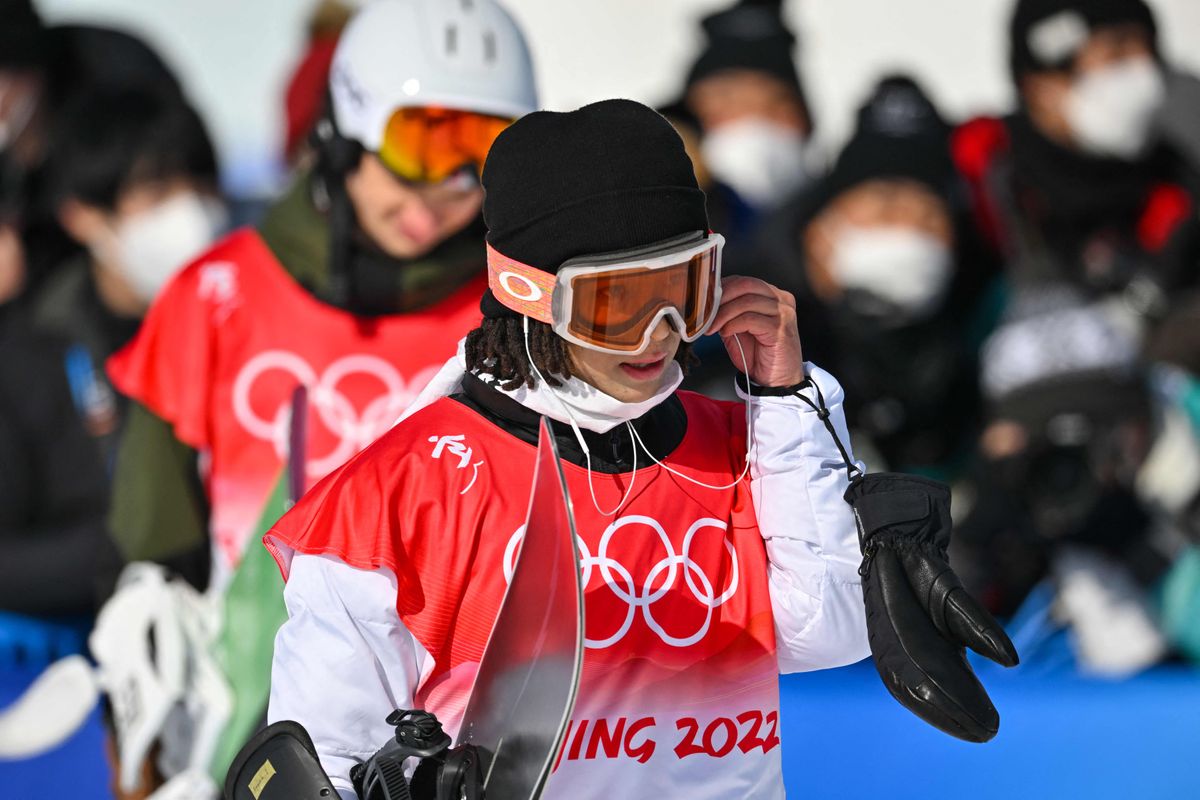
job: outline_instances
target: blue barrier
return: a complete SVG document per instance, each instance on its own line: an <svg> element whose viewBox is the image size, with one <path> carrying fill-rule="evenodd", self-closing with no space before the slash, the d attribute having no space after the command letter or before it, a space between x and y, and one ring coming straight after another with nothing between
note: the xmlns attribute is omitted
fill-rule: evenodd
<svg viewBox="0 0 1200 800"><path fill-rule="evenodd" d="M1200 738L1200 672L1164 666L1128 681L1112 682L1024 670L979 669L1003 717L1000 735L988 745L974 745L956 741L921 723L888 696L869 662L844 669L784 677L782 730L785 777L790 798L803 798L977 800L1068 798L1090 800L1152 800L1200 796L1200 771L1191 766ZM0 798L15 800L110 800L99 716L94 714L84 729L60 749L28 762L0 763ZM12 701L35 676L30 670L0 669L0 708Z"/></svg>
<svg viewBox="0 0 1200 800"><path fill-rule="evenodd" d="M783 732L785 773L789 797L875 800L897 798L994 800L1066 798L1085 800L1152 800L1200 797L1200 772L1193 766L1200 735L1200 672L1180 667L1162 667L1122 682L1087 679L1069 674L1036 674L980 668L981 676L1002 716L1000 733L990 744L978 745L957 741L923 724L891 699L869 663L848 668L785 678L783 685Z"/></svg>
<svg viewBox="0 0 1200 800"><path fill-rule="evenodd" d="M7 800L113 800L109 788L109 770L105 759L102 724L98 708L78 733L61 747L36 758L18 762L0 761L0 798ZM14 701L35 678L41 669L8 664L0 666L0 709Z"/></svg>
<svg viewBox="0 0 1200 800"><path fill-rule="evenodd" d="M91 618L79 617L48 619L36 618L0 610L0 667L22 669L43 667L58 659L72 654L84 652L87 637L92 625Z"/></svg>

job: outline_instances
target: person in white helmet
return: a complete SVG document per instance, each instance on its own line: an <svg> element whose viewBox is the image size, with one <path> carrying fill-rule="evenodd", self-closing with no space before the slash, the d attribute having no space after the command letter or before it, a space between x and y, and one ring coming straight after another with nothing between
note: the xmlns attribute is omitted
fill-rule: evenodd
<svg viewBox="0 0 1200 800"><path fill-rule="evenodd" d="M302 491L388 429L480 318L478 301L486 280L479 173L491 142L513 119L537 108L532 60L521 32L509 14L493 0L459 4L432 0L378 0L364 6L347 26L335 52L328 89L329 108L315 131L316 164L267 213L259 226L236 231L180 271L153 304L137 337L107 363L113 385L133 402L116 461L110 525L123 559L164 562L220 595L231 583L253 596L237 621L242 639L265 642L265 657L227 649L224 666L235 676L243 731L263 717L272 628L283 616L279 576L263 571L239 578L243 553L261 520L270 523L283 509L282 494L275 493L289 457L288 424L294 389L308 387L306 439L297 478Z"/></svg>

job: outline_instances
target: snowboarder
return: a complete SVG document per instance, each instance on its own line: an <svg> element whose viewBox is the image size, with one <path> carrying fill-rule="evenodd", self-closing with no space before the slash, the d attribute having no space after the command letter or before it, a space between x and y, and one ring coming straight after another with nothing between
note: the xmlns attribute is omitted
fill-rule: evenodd
<svg viewBox="0 0 1200 800"><path fill-rule="evenodd" d="M840 388L833 376L803 360L792 297L757 279L721 276L722 236L709 230L704 201L681 140L664 118L637 102L610 99L568 113L536 112L498 136L483 173L490 284L481 304L485 316L398 426L315 487L265 538L285 575L289 617L277 637L269 719L299 721L310 733L324 767L343 798L355 797L347 773L394 733L384 719L394 707L432 710L454 736L521 540L539 418L551 418L575 511L585 603L585 655L579 695L546 797L783 797L777 675L854 663L869 653L855 517L844 497L852 470ZM745 374L739 404L676 391L689 360L689 344L708 330L719 333Z"/></svg>
<svg viewBox="0 0 1200 800"><path fill-rule="evenodd" d="M659 115L630 101L607 101L568 114L538 113L525 118L496 141L485 172L490 287L483 302L485 318L419 403L432 400L316 489L276 526L268 539L289 579L285 594L291 617L277 640L270 718L295 718L308 728L335 786L346 792L349 767L370 755L390 733L383 719L393 706L431 709L454 732L500 600L520 536L539 414L553 418L579 520L587 609L585 672L575 716L550 791L559 796L646 795L655 785L723 795L766 796L780 793L777 673L856 662L867 653L853 516L841 496L847 480L836 449L816 415L794 397L762 397L745 408L675 391L687 361L688 343L710 327L724 335L738 360L737 333L754 384L793 390L807 380L790 300L764 283L734 278L718 290L721 238L708 232L705 202L679 138ZM840 390L831 376L810 367L836 420L840 418ZM746 409L757 450L747 464Z"/></svg>

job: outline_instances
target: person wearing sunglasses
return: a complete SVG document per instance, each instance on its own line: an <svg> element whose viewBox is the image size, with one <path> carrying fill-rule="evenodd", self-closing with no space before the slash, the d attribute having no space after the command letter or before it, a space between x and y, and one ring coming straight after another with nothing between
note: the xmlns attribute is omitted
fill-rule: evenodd
<svg viewBox="0 0 1200 800"><path fill-rule="evenodd" d="M243 653L226 664L236 685L248 686L261 665L259 707L235 712L250 727L262 718L274 607L282 614L278 580L243 560L246 543L284 510L287 465L295 494L309 487L389 428L479 319L478 296L487 283L479 174L492 141L511 121L538 106L531 59L522 33L507 12L492 0L448 4L440 0L379 0L363 6L344 29L333 58L328 85L328 108L314 130L315 161L255 227L237 230L180 270L154 302L137 337L107 363L115 388L133 401L116 459L110 526L123 559L208 565L198 582L228 601L230 585L251 596L246 617L237 619L245 641L264 641L267 655L257 664ZM307 388L306 401L293 402L297 387Z"/></svg>

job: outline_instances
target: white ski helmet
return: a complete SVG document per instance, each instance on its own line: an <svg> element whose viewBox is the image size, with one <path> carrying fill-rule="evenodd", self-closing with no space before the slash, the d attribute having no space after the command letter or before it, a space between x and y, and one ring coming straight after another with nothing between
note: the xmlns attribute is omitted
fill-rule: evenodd
<svg viewBox="0 0 1200 800"><path fill-rule="evenodd" d="M333 115L339 134L371 151L379 151L388 119L396 109L431 106L515 118L537 109L536 88L531 59L524 37L512 17L493 0L372 0L357 12L342 33L331 65L330 82Z"/></svg>

